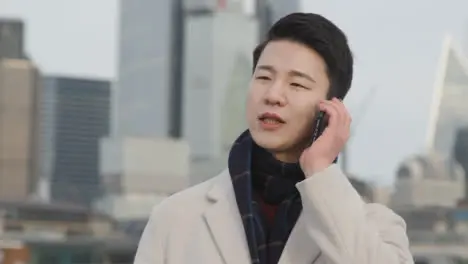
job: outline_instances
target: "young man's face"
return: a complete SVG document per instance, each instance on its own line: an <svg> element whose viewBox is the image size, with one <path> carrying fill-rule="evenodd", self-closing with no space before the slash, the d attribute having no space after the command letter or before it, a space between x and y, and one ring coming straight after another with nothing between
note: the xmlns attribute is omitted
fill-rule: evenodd
<svg viewBox="0 0 468 264"><path fill-rule="evenodd" d="M320 100L325 99L330 85L326 70L326 64L318 53L304 45L286 40L270 41L266 46L260 57L251 81L247 104L247 120L252 137L258 145L273 152L278 159L287 162L296 162L307 142L311 136L313 123L316 112L316 106Z"/></svg>

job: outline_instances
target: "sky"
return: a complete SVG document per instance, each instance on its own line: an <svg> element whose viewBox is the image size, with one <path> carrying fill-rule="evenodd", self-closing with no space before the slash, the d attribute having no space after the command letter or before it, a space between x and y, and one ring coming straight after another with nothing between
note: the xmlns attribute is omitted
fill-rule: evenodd
<svg viewBox="0 0 468 264"><path fill-rule="evenodd" d="M432 93L443 39L446 34L452 34L461 46L468 48L468 1L464 0L328 0L303 0L303 11L320 13L332 20L347 33L356 60L353 87L345 102L354 117L353 137L349 144L351 172L367 180L381 184L391 184L398 164L406 157L426 151L426 138ZM116 79L118 39L118 0L0 0L0 17L21 18L26 22L26 51L45 74Z"/></svg>
<svg viewBox="0 0 468 264"><path fill-rule="evenodd" d="M115 78L117 58L117 46L118 4L117 0L0 0L0 17L21 18L26 22L26 49L29 55L38 65L44 73L87 77L108 78Z"/></svg>
<svg viewBox="0 0 468 264"><path fill-rule="evenodd" d="M412 155L427 152L426 137L429 118L429 113L444 36L450 33L463 46L467 48L468 26L468 1L464 0L389 0L323 0L321 1L302 1L305 10L322 14L334 21L347 33L355 56L355 77L349 97L345 101L354 118L354 135L350 143L350 156L351 170L367 179L384 183L391 183L399 162ZM371 87L375 87L375 96L366 102L366 95ZM359 113L363 106L367 106L365 114Z"/></svg>

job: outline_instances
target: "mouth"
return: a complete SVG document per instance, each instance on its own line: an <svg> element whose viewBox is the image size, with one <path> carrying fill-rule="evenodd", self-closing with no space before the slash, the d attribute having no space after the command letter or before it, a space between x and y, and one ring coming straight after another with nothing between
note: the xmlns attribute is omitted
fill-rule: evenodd
<svg viewBox="0 0 468 264"><path fill-rule="evenodd" d="M285 122L279 115L272 113L264 113L258 117L259 121L263 124L268 125L278 126L282 124L285 124Z"/></svg>

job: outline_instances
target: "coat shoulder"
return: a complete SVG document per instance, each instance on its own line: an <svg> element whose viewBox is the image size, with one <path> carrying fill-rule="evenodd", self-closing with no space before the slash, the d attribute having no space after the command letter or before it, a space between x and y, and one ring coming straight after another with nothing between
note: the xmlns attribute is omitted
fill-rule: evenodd
<svg viewBox="0 0 468 264"><path fill-rule="evenodd" d="M193 216L197 214L201 214L209 203L208 194L213 188L214 186L225 185L229 182L229 174L226 170L206 181L190 187L174 194L166 198L162 201L154 206L150 218L159 218L161 222L167 222L161 220L163 219L174 220L180 218L184 218Z"/></svg>
<svg viewBox="0 0 468 264"><path fill-rule="evenodd" d="M402 226L406 228L406 225L404 219L394 211L388 207L384 205L376 203L369 203L367 204L366 205L366 209L367 217L371 218L372 219L376 219L377 222L380 222L390 224L397 224Z"/></svg>

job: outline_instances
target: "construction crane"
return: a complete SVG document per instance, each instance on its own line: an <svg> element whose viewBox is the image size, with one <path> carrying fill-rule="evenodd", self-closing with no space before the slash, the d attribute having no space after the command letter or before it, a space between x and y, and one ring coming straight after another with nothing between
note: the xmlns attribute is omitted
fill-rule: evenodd
<svg viewBox="0 0 468 264"><path fill-rule="evenodd" d="M351 128L351 134L349 139L347 143L343 149L340 156L341 160L341 164L342 170L345 174L349 176L349 147L352 140L354 136L356 130L359 123L367 112L368 108L370 105L375 95L376 90L377 86L372 86L369 90L364 97L359 105L360 107L356 113L357 113L355 117L353 118L353 122Z"/></svg>

